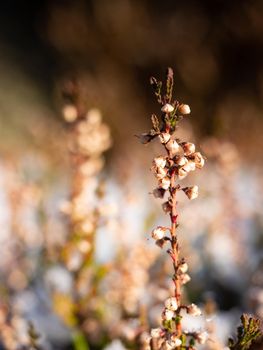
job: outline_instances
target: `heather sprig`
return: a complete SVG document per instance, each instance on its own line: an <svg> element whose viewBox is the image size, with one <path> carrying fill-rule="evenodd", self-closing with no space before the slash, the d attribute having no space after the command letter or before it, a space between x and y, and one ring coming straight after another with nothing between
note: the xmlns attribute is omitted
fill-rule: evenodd
<svg viewBox="0 0 263 350"><path fill-rule="evenodd" d="M155 114L151 116L152 126L150 131L141 135L140 140L143 144L147 144L154 139L158 139L164 148L165 154L154 157L151 169L157 179L158 185L153 191L154 198L166 198L162 206L164 212L170 216L170 227L158 226L152 230L152 237L155 241L157 245L161 247L167 246L167 252L171 259L174 271L172 279L174 284L174 292L172 296L165 300L162 315L162 323L161 327L152 329L148 344L148 349L195 349L195 343L204 344L207 338L207 332L190 332L182 330L182 310L193 316L201 316L201 311L195 304L185 305L182 302L182 287L191 280L188 272L188 266L185 258L180 256L180 247L177 234L178 225L177 198L178 191L183 191L190 200L194 199L198 197L198 185L182 187L180 181L185 178L193 171L200 169L204 166L205 160L201 153L196 151L196 146L192 143L187 141L183 141L176 137L176 132L179 122L187 115L191 113L190 108L187 104L183 104L173 98L173 70L168 67L166 78L165 88L162 83L155 78L150 79L157 101L161 106L161 116L158 118Z"/></svg>

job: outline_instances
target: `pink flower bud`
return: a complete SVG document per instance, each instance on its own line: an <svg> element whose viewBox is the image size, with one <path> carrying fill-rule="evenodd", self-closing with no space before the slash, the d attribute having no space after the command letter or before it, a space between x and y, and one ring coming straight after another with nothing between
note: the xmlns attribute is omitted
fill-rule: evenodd
<svg viewBox="0 0 263 350"><path fill-rule="evenodd" d="M166 103L161 109L162 112L166 113L170 113L174 111L174 107L170 104Z"/></svg>
<svg viewBox="0 0 263 350"><path fill-rule="evenodd" d="M164 305L165 305L165 309L166 308L169 310L176 311L178 307L177 301L175 297L171 297L167 299L166 298Z"/></svg>
<svg viewBox="0 0 263 350"><path fill-rule="evenodd" d="M170 140L166 145L167 150L170 152L171 156L173 156L177 153L179 152L180 148L178 143L174 140Z"/></svg>
<svg viewBox="0 0 263 350"><path fill-rule="evenodd" d="M152 232L152 238L156 240L159 240L163 238L167 229L165 227L159 226L155 228Z"/></svg>
<svg viewBox="0 0 263 350"><path fill-rule="evenodd" d="M198 197L198 186L194 185L196 186L188 187L184 188L183 190L189 199L192 200Z"/></svg>
<svg viewBox="0 0 263 350"><path fill-rule="evenodd" d="M182 143L181 144L181 145L183 149L185 155L188 156L194 153L195 151L195 145L192 143L188 142L184 142Z"/></svg>
<svg viewBox="0 0 263 350"><path fill-rule="evenodd" d="M160 156L153 159L153 166L157 168L164 168L166 165L166 158L162 156Z"/></svg>
<svg viewBox="0 0 263 350"><path fill-rule="evenodd" d="M168 142L170 140L171 136L169 133L161 133L159 136L160 142L164 144Z"/></svg>
<svg viewBox="0 0 263 350"><path fill-rule="evenodd" d="M187 313L193 316L200 316L202 313L200 309L199 307L198 309L198 306L194 304L192 304L188 306L187 309Z"/></svg>
<svg viewBox="0 0 263 350"><path fill-rule="evenodd" d="M190 114L191 110L190 111L190 106L186 104L181 104L178 108L178 112L184 115L186 114Z"/></svg>
<svg viewBox="0 0 263 350"><path fill-rule="evenodd" d="M200 169L203 168L205 161L201 153L199 152L197 152L193 154L194 158L194 161L196 165L196 167Z"/></svg>

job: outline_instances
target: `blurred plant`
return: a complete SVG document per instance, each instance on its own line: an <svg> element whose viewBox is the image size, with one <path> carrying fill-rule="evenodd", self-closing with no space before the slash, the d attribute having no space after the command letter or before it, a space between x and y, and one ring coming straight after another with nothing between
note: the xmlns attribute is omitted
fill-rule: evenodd
<svg viewBox="0 0 263 350"><path fill-rule="evenodd" d="M28 331L29 345L29 349L27 350L41 350L41 347L38 345L40 336L36 330L33 323L31 322L29 322L28 325Z"/></svg>
<svg viewBox="0 0 263 350"><path fill-rule="evenodd" d="M73 171L70 200L62 204L61 209L68 218L69 234L61 252L61 258L72 277L72 293L57 293L53 295L55 309L62 317L67 324L76 329L73 337L76 349L86 343L83 333L94 332L94 327L89 326L91 321L99 326L97 322L101 315L101 302L97 296L97 287L105 272L105 267L97 265L94 259L95 235L97 229L101 222L100 211L101 200L103 196L103 181L99 181L99 175L104 165L104 159L102 155L111 145L111 139L108 126L102 123L100 111L95 108L86 112L85 106L81 102L77 85L69 83L64 92L66 103L63 112L64 119L69 125L68 129L70 162Z"/></svg>
<svg viewBox="0 0 263 350"><path fill-rule="evenodd" d="M252 317L244 313L241 317L241 324L242 325L237 328L237 335L236 339L230 338L229 341L228 345L230 349L231 350L246 350L251 349L252 344L259 339L259 338L263 336L263 334L261 328L261 324L260 320Z"/></svg>
<svg viewBox="0 0 263 350"><path fill-rule="evenodd" d="M184 179L188 174L197 168L201 169L204 165L204 159L200 152L196 152L194 143L184 142L174 136L179 121L186 115L190 114L190 107L185 104L180 104L177 100L173 100L173 72L171 68L168 68L167 72L165 93L162 95L162 82L158 81L154 78L151 79L157 101L161 106L162 115L160 120L155 114L151 117L153 127L149 132L141 135L140 139L143 144L147 144L157 137L165 149L167 155L162 155L154 158L152 169L158 181L158 187L153 191L153 195L157 198L163 198L168 191L168 199L163 203L162 207L165 213L169 214L171 222L171 227L158 226L152 232L152 236L158 246L162 248L169 242L170 247L167 251L172 261L174 273L172 278L174 285L174 295L165 300L165 307L162 313L162 327L156 328L151 330L151 334L145 347L155 350L160 349L194 349L195 343L205 344L207 337L207 333L198 331L191 332L182 329L182 311L186 311L190 315L197 316L201 315L201 311L195 304L185 305L182 302L182 288L186 283L190 281L190 276L187 274L188 266L184 258L180 257L180 248L177 235L178 221L177 204L177 195L179 191L183 191L190 200L194 199L198 197L198 188L196 185L182 188L176 181Z"/></svg>

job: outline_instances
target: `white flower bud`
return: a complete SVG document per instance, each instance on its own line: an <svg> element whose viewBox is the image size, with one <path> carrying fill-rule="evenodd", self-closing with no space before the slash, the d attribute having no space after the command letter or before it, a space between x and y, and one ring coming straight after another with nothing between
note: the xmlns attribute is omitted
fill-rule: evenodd
<svg viewBox="0 0 263 350"><path fill-rule="evenodd" d="M178 176L179 180L181 180L185 178L188 174L188 172L183 168L185 167L183 167L179 169L178 172Z"/></svg>
<svg viewBox="0 0 263 350"><path fill-rule="evenodd" d="M181 144L181 145L183 149L185 155L188 156L194 153L195 151L195 145L192 143L188 142L184 142L182 143Z"/></svg>
<svg viewBox="0 0 263 350"><path fill-rule="evenodd" d="M163 198L165 191L164 189L160 188L156 188L153 190L153 194L155 198Z"/></svg>
<svg viewBox="0 0 263 350"><path fill-rule="evenodd" d="M167 177L162 178L159 182L159 187L163 188L165 190L169 189L170 185L170 179Z"/></svg>
<svg viewBox="0 0 263 350"><path fill-rule="evenodd" d="M201 153L199 152L197 152L193 154L194 158L194 161L196 165L196 167L200 169L203 168L205 161Z"/></svg>
<svg viewBox="0 0 263 350"><path fill-rule="evenodd" d="M192 200L198 197L198 187L196 184L195 186L189 187L184 188L183 190L189 199Z"/></svg>
<svg viewBox="0 0 263 350"><path fill-rule="evenodd" d="M163 211L166 213L170 213L172 209L170 204L167 200L167 202L164 202L162 205Z"/></svg>
<svg viewBox="0 0 263 350"><path fill-rule="evenodd" d="M178 337L173 334L171 337L172 342L173 342L175 347L177 347L181 345L182 343L182 342Z"/></svg>
<svg viewBox="0 0 263 350"><path fill-rule="evenodd" d="M167 299L166 299L164 303L165 307L166 308L173 311L176 311L178 307L177 301L175 297L171 297Z"/></svg>
<svg viewBox="0 0 263 350"><path fill-rule="evenodd" d="M187 313L193 316L200 316L202 313L200 309L199 307L198 309L198 306L194 304L192 304L188 306L187 309Z"/></svg>
<svg viewBox="0 0 263 350"><path fill-rule="evenodd" d="M180 155L176 156L175 163L180 166L184 166L188 161L186 157L182 156L178 156Z"/></svg>
<svg viewBox="0 0 263 350"><path fill-rule="evenodd" d="M170 340L166 340L164 346L165 344L164 349L167 350L174 350L174 348L181 346L182 343L180 339L177 338L176 341Z"/></svg>
<svg viewBox="0 0 263 350"><path fill-rule="evenodd" d="M206 343L208 337L208 333L206 332L199 332L201 333L197 333L195 337L198 343L201 344L205 344L205 341Z"/></svg>
<svg viewBox="0 0 263 350"><path fill-rule="evenodd" d="M159 136L160 142L164 144L168 142L170 140L171 136L169 133L161 133Z"/></svg>
<svg viewBox="0 0 263 350"><path fill-rule="evenodd" d="M191 110L190 111L190 106L186 104L181 104L178 108L178 112L184 115L186 114L190 114Z"/></svg>
<svg viewBox="0 0 263 350"><path fill-rule="evenodd" d="M170 113L174 111L174 107L170 104L166 103L161 109L162 112L166 113Z"/></svg>
<svg viewBox="0 0 263 350"><path fill-rule="evenodd" d="M172 157L173 156L177 153L179 152L180 148L178 143L174 140L170 140L166 145L167 150L171 153Z"/></svg>
<svg viewBox="0 0 263 350"><path fill-rule="evenodd" d="M180 277L181 283L184 284L188 283L191 279L191 278L188 274L184 273L186 274L182 274Z"/></svg>
<svg viewBox="0 0 263 350"><path fill-rule="evenodd" d="M173 319L174 315L174 311L168 309L164 309L162 313L162 319L168 321Z"/></svg>
<svg viewBox="0 0 263 350"><path fill-rule="evenodd" d="M185 262L183 262L183 263L179 265L178 270L179 273L184 274L188 271L188 264Z"/></svg>
<svg viewBox="0 0 263 350"><path fill-rule="evenodd" d="M153 159L153 166L157 168L164 168L166 165L166 158L162 156L160 156Z"/></svg>
<svg viewBox="0 0 263 350"><path fill-rule="evenodd" d="M156 169L157 171L155 175L156 175L157 179L161 180L162 179L165 177L166 177L168 170L164 168L159 167L159 168Z"/></svg>
<svg viewBox="0 0 263 350"><path fill-rule="evenodd" d="M163 330L159 327L157 328L155 328L151 329L151 333L150 333L152 338L158 338L162 336Z"/></svg>
<svg viewBox="0 0 263 350"><path fill-rule="evenodd" d="M167 229L161 226L159 226L155 228L152 232L152 238L156 239L154 240L159 240L163 238Z"/></svg>
<svg viewBox="0 0 263 350"><path fill-rule="evenodd" d="M186 172L194 171L196 166L195 162L193 161L188 161L183 168Z"/></svg>
<svg viewBox="0 0 263 350"><path fill-rule="evenodd" d="M63 109L63 113L64 119L68 122L73 122L77 119L78 115L78 113L76 107L73 105L66 105Z"/></svg>

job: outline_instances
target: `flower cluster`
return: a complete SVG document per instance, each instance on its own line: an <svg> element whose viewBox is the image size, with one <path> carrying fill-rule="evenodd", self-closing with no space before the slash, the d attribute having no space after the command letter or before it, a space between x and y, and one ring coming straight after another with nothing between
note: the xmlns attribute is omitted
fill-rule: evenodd
<svg viewBox="0 0 263 350"><path fill-rule="evenodd" d="M193 316L201 316L201 311L195 304L183 305L181 301L181 294L182 286L190 281L190 276L187 274L188 266L184 258L180 258L180 249L177 237L178 220L177 205L177 195L178 191L183 191L190 200L194 199L198 197L198 185L183 187L177 182L184 179L192 172L203 167L205 162L204 158L200 152L196 151L194 143L182 141L175 136L178 122L190 113L190 107L185 104L181 104L177 101L172 101L173 79L173 71L168 69L166 84L166 92L163 96L161 92L162 83L153 78L151 80L158 101L161 105L161 120L155 115L152 116L152 123L153 127L149 133L143 134L140 138L143 143L147 143L156 137L163 146L165 151L165 155L160 155L152 160L152 170L158 181L158 187L153 190L154 197L159 198L163 198L167 195L166 201L163 203L162 207L165 213L169 214L171 223L171 227L158 226L152 230L151 234L157 245L162 247L170 242L170 247L167 251L171 258L174 270L173 278L174 286L174 295L165 300L162 315L162 326L151 331L146 349L194 349L195 343L203 344L206 339L206 332L193 332L183 331L181 323L182 315L182 310Z"/></svg>

